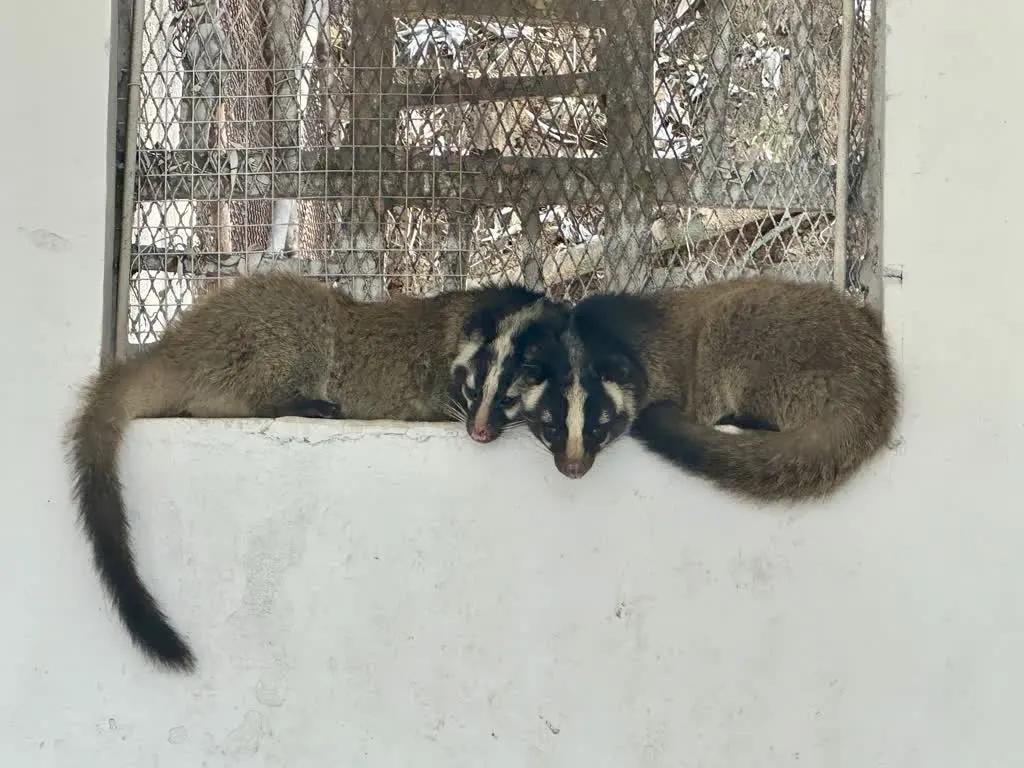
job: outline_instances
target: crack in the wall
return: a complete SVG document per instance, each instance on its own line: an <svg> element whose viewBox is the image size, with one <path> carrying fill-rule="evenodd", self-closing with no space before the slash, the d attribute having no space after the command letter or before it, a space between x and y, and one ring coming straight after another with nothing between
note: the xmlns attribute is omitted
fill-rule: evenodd
<svg viewBox="0 0 1024 768"><path fill-rule="evenodd" d="M277 444L284 445L296 443L315 446L354 442L370 439L392 438L397 437L407 439L417 443L424 443L439 439L448 440L461 437L461 430L439 429L433 425L418 424L406 426L374 426L364 429L338 431L324 436L315 436L307 433L293 434L279 432L280 425L272 421L257 429L245 429L246 434L253 434L268 438Z"/></svg>
<svg viewBox="0 0 1024 768"><path fill-rule="evenodd" d="M424 443L436 440L462 439L464 431L460 424L453 422L439 422L343 421L336 422L293 418L276 419L159 419L161 423L180 422L185 432L194 437L197 430L204 430L216 423L216 429L225 429L266 438L279 445L297 444L315 446L355 442L369 439L402 438L418 443Z"/></svg>

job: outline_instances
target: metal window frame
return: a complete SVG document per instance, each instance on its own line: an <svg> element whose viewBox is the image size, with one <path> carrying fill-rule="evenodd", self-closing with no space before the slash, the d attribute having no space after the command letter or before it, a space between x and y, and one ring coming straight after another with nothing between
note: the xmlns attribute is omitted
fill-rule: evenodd
<svg viewBox="0 0 1024 768"><path fill-rule="evenodd" d="M833 279L838 288L859 287L867 303L880 312L883 308L883 260L882 256L884 129L885 0L872 0L870 45L873 50L870 73L871 81L866 117L864 177L855 198L848 188L851 104L854 72L852 64L856 0L842 0L843 22L840 57L839 130L836 162ZM138 158L137 147L141 94L140 76L146 0L114 0L111 106L114 167L108 298L109 310L105 312L104 357L122 359L130 354L128 317L133 227L136 204L140 198L136 173ZM402 0L404 12L481 15L479 3L454 0ZM559 15L598 25L602 18L590 18L601 3L580 3L576 0L557 0ZM854 207L865 219L865 254L848 253L847 220ZM495 5L517 7L515 0L499 0ZM593 12L581 16L584 5Z"/></svg>

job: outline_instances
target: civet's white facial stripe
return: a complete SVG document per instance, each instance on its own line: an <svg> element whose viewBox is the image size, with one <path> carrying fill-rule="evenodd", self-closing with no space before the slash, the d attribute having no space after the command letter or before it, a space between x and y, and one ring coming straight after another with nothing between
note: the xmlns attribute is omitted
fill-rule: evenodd
<svg viewBox="0 0 1024 768"><path fill-rule="evenodd" d="M479 403L474 422L474 427L483 428L487 426L491 412L498 389L504 362L513 353L513 345L511 335L499 335L492 344L494 354L482 386Z"/></svg>
<svg viewBox="0 0 1024 768"><path fill-rule="evenodd" d="M605 392L614 405L615 409L615 414L624 414L631 419L635 416L635 398L632 389L628 387L625 388L614 382L606 381L602 381L602 386Z"/></svg>
<svg viewBox="0 0 1024 768"><path fill-rule="evenodd" d="M506 361L514 352L514 338L524 327L540 317L544 307L543 301L539 300L504 318L499 323L497 336L491 344L493 355L481 389L480 400L474 421L474 427L483 428L487 425L498 394L500 382ZM514 417L518 409L505 412L509 418Z"/></svg>
<svg viewBox="0 0 1024 768"><path fill-rule="evenodd" d="M587 397L586 391L581 384L579 374L574 372L571 384L567 393L567 416L566 421L567 433L566 456L570 461L584 458L583 429L584 431L585 413L584 408Z"/></svg>
<svg viewBox="0 0 1024 768"><path fill-rule="evenodd" d="M614 405L616 413L621 413L624 409L624 402L625 396L621 386L616 383L608 381L602 381L602 386L605 392Z"/></svg>
<svg viewBox="0 0 1024 768"><path fill-rule="evenodd" d="M631 420L636 416L636 402L634 393L631 389L623 390L623 403L622 412Z"/></svg>
<svg viewBox="0 0 1024 768"><path fill-rule="evenodd" d="M540 318L544 308L544 304L543 300L539 300L531 304L526 306L516 312L512 313L505 317L499 322L498 331L498 336L513 336L526 326Z"/></svg>
<svg viewBox="0 0 1024 768"><path fill-rule="evenodd" d="M535 411L546 389L548 382L544 381L536 385L527 388L522 395L522 403L523 407L526 412L531 412Z"/></svg>
<svg viewBox="0 0 1024 768"><path fill-rule="evenodd" d="M453 375L458 368L465 368L469 369L470 362L479 350L482 345L482 341L475 337L464 342L460 348L451 366L450 371ZM472 375L472 369L468 372Z"/></svg>

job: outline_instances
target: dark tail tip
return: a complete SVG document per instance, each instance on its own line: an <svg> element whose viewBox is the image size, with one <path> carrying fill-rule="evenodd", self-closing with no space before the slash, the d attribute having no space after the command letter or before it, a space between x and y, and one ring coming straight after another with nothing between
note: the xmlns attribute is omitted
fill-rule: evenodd
<svg viewBox="0 0 1024 768"><path fill-rule="evenodd" d="M196 663L195 656L185 640L164 620L156 620L143 631L145 640L136 639L136 630L131 630L137 644L154 662L171 671L190 673L195 670Z"/></svg>
<svg viewBox="0 0 1024 768"><path fill-rule="evenodd" d="M156 663L170 670L190 672L195 668L195 657L185 639L172 627L152 596L140 580L130 553L115 542L108 543L96 540L94 546L96 564L112 596L114 604L135 645Z"/></svg>
<svg viewBox="0 0 1024 768"><path fill-rule="evenodd" d="M69 457L73 472L73 488L83 526L92 546L94 564L134 644L153 661L164 668L186 672L195 669L195 657L185 640L174 630L139 576L131 549L129 527L116 470L116 459L124 423L137 414L124 404L136 384L125 378L126 368L121 364L107 369L93 382L85 393L82 409L72 422L67 436Z"/></svg>
<svg viewBox="0 0 1024 768"><path fill-rule="evenodd" d="M84 461L78 463L76 488L85 529L92 544L95 566L119 614L135 645L156 663L166 668L186 672L195 669L195 658L187 643L170 624L139 576L131 549L119 483L111 471L105 471Z"/></svg>

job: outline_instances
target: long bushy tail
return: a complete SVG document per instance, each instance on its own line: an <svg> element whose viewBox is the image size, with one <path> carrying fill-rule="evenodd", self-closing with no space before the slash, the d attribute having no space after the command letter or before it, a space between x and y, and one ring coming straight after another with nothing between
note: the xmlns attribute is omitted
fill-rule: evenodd
<svg viewBox="0 0 1024 768"><path fill-rule="evenodd" d="M173 669L188 671L194 667L194 656L187 643L170 624L154 598L142 582L135 566L121 487L117 474L117 456L125 426L130 419L142 416L163 415L171 405L167 400L168 382L153 374L157 364L152 357L112 366L100 374L87 388L80 411L70 426L68 438L70 459L74 476L74 492L83 526L92 546L95 565L133 642L156 662Z"/></svg>
<svg viewBox="0 0 1024 768"><path fill-rule="evenodd" d="M650 405L640 413L633 427L633 434L651 450L683 468L706 476L723 488L764 500L799 500L825 496L845 480L867 459L885 444L892 429L893 411L878 412L876 420L865 419L863 414L829 417L800 428L788 431L748 431L732 434L686 420L682 411L674 402L665 401Z"/></svg>

